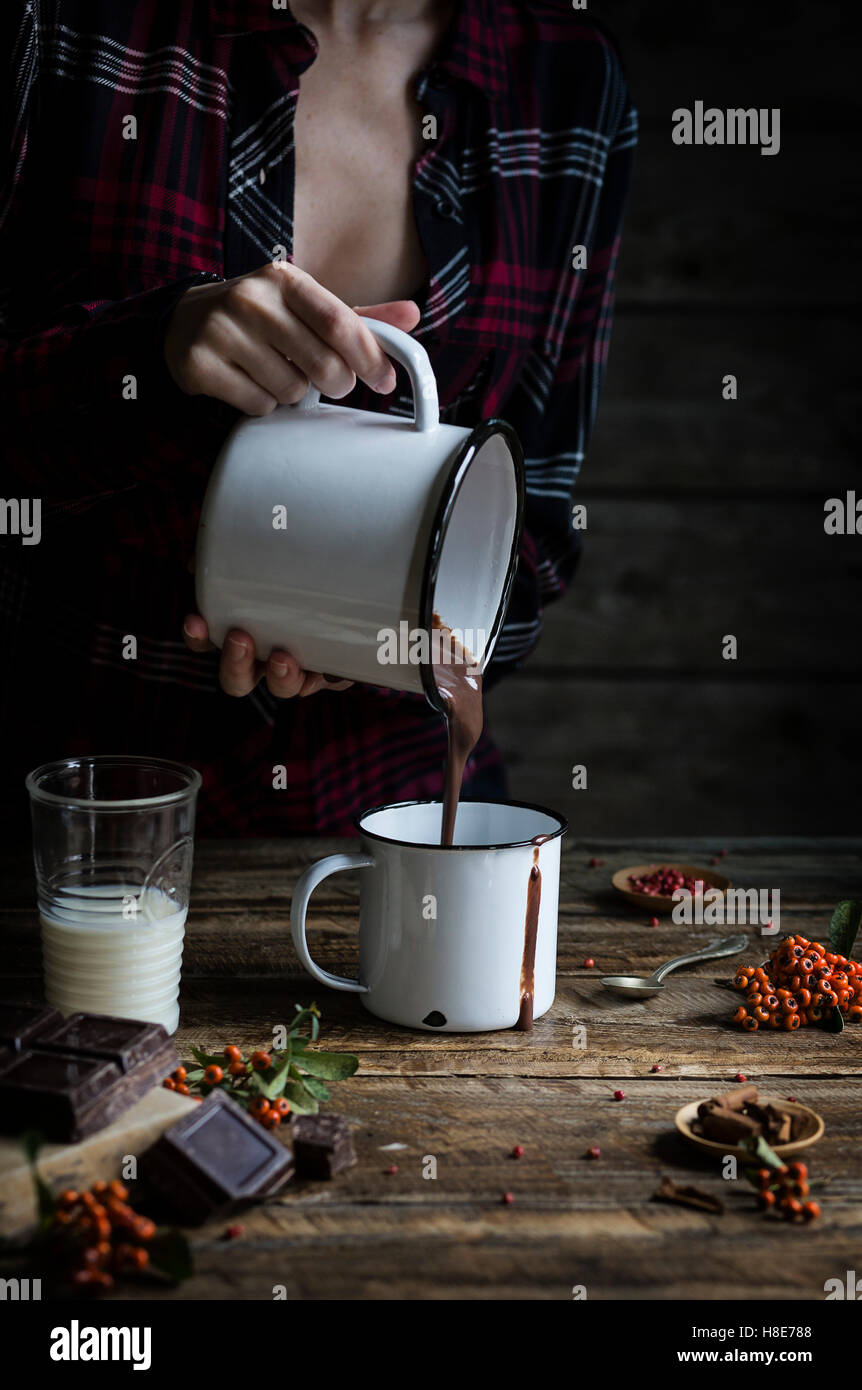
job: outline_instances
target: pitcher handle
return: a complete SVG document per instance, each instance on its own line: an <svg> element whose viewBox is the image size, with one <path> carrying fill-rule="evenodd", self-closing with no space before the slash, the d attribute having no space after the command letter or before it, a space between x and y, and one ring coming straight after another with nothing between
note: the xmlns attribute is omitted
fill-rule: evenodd
<svg viewBox="0 0 862 1390"><path fill-rule="evenodd" d="M423 346L407 333L385 322L362 315L362 320L388 354L406 369L411 384L414 406L414 429L418 432L429 432L439 426L439 407L436 381L428 355ZM310 384L306 394L294 408L301 411L314 410L320 402L320 391Z"/></svg>

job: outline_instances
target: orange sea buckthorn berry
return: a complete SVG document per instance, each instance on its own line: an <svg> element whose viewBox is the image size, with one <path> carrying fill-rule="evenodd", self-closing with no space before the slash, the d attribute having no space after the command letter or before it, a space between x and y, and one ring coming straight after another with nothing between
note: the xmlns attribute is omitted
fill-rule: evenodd
<svg viewBox="0 0 862 1390"><path fill-rule="evenodd" d="M63 1208L68 1209L76 1205L80 1200L78 1192L73 1189L67 1189L59 1196L59 1205Z"/></svg>
<svg viewBox="0 0 862 1390"><path fill-rule="evenodd" d="M774 1029L780 1029L782 1020L785 1015L776 1010L770 1012L769 1019L769 1026Z"/></svg>
<svg viewBox="0 0 862 1390"><path fill-rule="evenodd" d="M271 1064L271 1057L269 1053L262 1050L256 1050L251 1057L251 1062L254 1069L258 1071L263 1071L269 1068Z"/></svg>
<svg viewBox="0 0 862 1390"><path fill-rule="evenodd" d="M783 1021L783 1028L789 1031L793 1031L797 1029L801 1026L801 1021L798 1012L786 1014Z"/></svg>
<svg viewBox="0 0 862 1390"><path fill-rule="evenodd" d="M236 1076L245 1074L247 1070L246 1063L235 1060L230 1062L228 1069L229 1075Z"/></svg>
<svg viewBox="0 0 862 1390"><path fill-rule="evenodd" d="M264 1097L257 1097L251 1104L249 1108L252 1115L256 1118L260 1119L268 1113L271 1107L270 1102Z"/></svg>
<svg viewBox="0 0 862 1390"><path fill-rule="evenodd" d="M796 999L791 995L781 1000L781 1010L786 1013L792 1013L798 1010L798 1004Z"/></svg>
<svg viewBox="0 0 862 1390"><path fill-rule="evenodd" d="M862 1019L862 1004L854 1003L850 1005L847 1017L855 1021Z"/></svg>
<svg viewBox="0 0 862 1390"><path fill-rule="evenodd" d="M799 990L797 997L800 1006L806 1008L811 1004L811 992L806 987Z"/></svg>
<svg viewBox="0 0 862 1390"><path fill-rule="evenodd" d="M128 1188L120 1181L115 1179L109 1183L108 1188L111 1196L125 1202L129 1195Z"/></svg>
<svg viewBox="0 0 862 1390"><path fill-rule="evenodd" d="M765 1024L769 1022L770 1016L769 1010L762 1005L757 1005L753 1010L754 1017L761 1023Z"/></svg>
<svg viewBox="0 0 862 1390"><path fill-rule="evenodd" d="M810 1221L816 1219L820 1216L821 1212L819 1204L815 1200L805 1201L802 1207L802 1215L806 1221Z"/></svg>
<svg viewBox="0 0 862 1390"><path fill-rule="evenodd" d="M792 1196L781 1200L780 1206L785 1219L793 1221L797 1216L802 1215L802 1205L800 1201Z"/></svg>
<svg viewBox="0 0 862 1390"><path fill-rule="evenodd" d="M206 1067L203 1078L206 1083L210 1085L218 1085L223 1079L224 1074L222 1068L216 1064L212 1064Z"/></svg>
<svg viewBox="0 0 862 1390"><path fill-rule="evenodd" d="M807 1179L809 1175L809 1170L807 1164L801 1161L794 1161L787 1165L787 1171L796 1181Z"/></svg>
<svg viewBox="0 0 862 1390"><path fill-rule="evenodd" d="M190 1090L189 1086L183 1083L178 1083L176 1087L177 1093L186 1096L190 1096Z"/></svg>
<svg viewBox="0 0 862 1390"><path fill-rule="evenodd" d="M171 1077L167 1077L163 1080L162 1085L165 1089L172 1090L176 1090L176 1083Z"/></svg>
<svg viewBox="0 0 862 1390"><path fill-rule="evenodd" d="M742 1027L747 1031L757 1031L759 1024L757 1019L750 1015L747 1015L742 1021Z"/></svg>
<svg viewBox="0 0 862 1390"><path fill-rule="evenodd" d="M748 1018L748 1011L744 1006L740 1005L733 1015L732 1021L738 1024L742 1023L747 1016Z"/></svg>
<svg viewBox="0 0 862 1390"><path fill-rule="evenodd" d="M134 1233L138 1239L146 1242L151 1240L155 1234L156 1228L155 1224L151 1219L141 1216L137 1216L134 1220L132 1228Z"/></svg>
<svg viewBox="0 0 862 1390"><path fill-rule="evenodd" d="M765 1189L757 1194L757 1204L761 1209L766 1210L773 1208L776 1202L776 1198L774 1193Z"/></svg>
<svg viewBox="0 0 862 1390"><path fill-rule="evenodd" d="M224 1057L230 1062L242 1062L242 1054L240 1048L235 1045L227 1045L224 1050Z"/></svg>
<svg viewBox="0 0 862 1390"><path fill-rule="evenodd" d="M263 1118L262 1122L266 1128L271 1129L281 1125L282 1115L276 1109L271 1109Z"/></svg>
<svg viewBox="0 0 862 1390"><path fill-rule="evenodd" d="M286 1097L282 1096L273 1101L271 1109L276 1112L283 1118L290 1114L291 1108L290 1104Z"/></svg>
<svg viewBox="0 0 862 1390"><path fill-rule="evenodd" d="M759 1187L764 1190L771 1185L772 1179L772 1171L766 1167L762 1167L756 1171L755 1177Z"/></svg>
<svg viewBox="0 0 862 1390"><path fill-rule="evenodd" d="M760 1005L763 1001L763 994L758 991L750 991L747 996L747 1003L750 1005Z"/></svg>
<svg viewBox="0 0 862 1390"><path fill-rule="evenodd" d="M185 1082L187 1078L187 1072L185 1066L178 1066L172 1074L175 1081L179 1083Z"/></svg>

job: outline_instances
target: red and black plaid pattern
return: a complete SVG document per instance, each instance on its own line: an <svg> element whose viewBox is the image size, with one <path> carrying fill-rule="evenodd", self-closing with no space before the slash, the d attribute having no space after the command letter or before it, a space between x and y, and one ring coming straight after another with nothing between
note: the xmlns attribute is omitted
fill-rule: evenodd
<svg viewBox="0 0 862 1390"><path fill-rule="evenodd" d="M238 702L218 689L215 657L193 656L180 640L183 615L195 605L188 568L207 473L236 415L221 403L182 396L170 380L160 348L165 321L183 291L203 279L245 272L292 248L293 128L301 72L316 58L313 34L268 0L4 0L0 36L11 61L5 116L6 161L0 198L2 354L0 384L6 439L4 494L42 499L42 541L35 547L2 535L3 715L11 755L4 761L2 797L13 818L24 813L20 777L34 762L82 751L141 752L189 760L204 772L201 826L226 833L348 833L353 815L379 801L440 794L445 735L439 719L420 698L364 687L279 704L262 688ZM491 414L505 417L522 438L527 464L527 526L511 608L488 677L491 682L518 665L538 641L543 605L562 592L576 565L578 538L571 525L572 491L593 422L605 366L620 227L636 137L636 119L615 48L602 29L562 0L463 0L441 49L415 85L421 112L437 116L437 136L414 170L414 207L429 271L418 332L437 374L444 420L468 426ZM504 791L498 754L486 734L468 767L467 794ZM410 398L402 383L388 404L359 386L350 403L407 414ZM585 246L586 267L572 259Z"/></svg>

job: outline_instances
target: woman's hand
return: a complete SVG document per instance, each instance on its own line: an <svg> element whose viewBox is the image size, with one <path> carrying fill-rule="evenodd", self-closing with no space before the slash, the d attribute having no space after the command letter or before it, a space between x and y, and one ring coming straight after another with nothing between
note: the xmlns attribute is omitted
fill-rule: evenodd
<svg viewBox="0 0 862 1390"><path fill-rule="evenodd" d="M410 332L416 326L421 312L413 301L401 300L352 309L295 265L278 261L226 282L193 287L184 294L173 310L164 339L165 361L175 382L186 394L213 396L250 415L267 415L279 404L297 404L311 383L324 395L338 399L350 393L358 378L382 395L393 391L396 380L394 369L375 338L360 320L360 315L377 318Z"/></svg>
<svg viewBox="0 0 862 1390"><path fill-rule="evenodd" d="M270 693L279 698L305 697L323 689L339 691L350 688L352 682L328 678L321 674L303 671L296 660L286 652L274 651L265 663L255 658L253 641L249 634L234 628L226 636L222 649L219 671L220 684L227 694L240 697L250 693L264 676ZM203 617L193 613L186 618L183 631L186 644L194 653L215 650L209 639L207 624Z"/></svg>
<svg viewBox="0 0 862 1390"><path fill-rule="evenodd" d="M393 390L396 375L389 361L359 316L376 318L410 332L421 315L415 302L402 300L351 309L296 266L278 262L224 283L196 287L186 292L173 311L165 337L165 359L175 381L185 393L212 395L251 415L266 415L278 404L293 404L303 397L310 381L324 394L336 399L349 393L358 377L382 394ZM345 690L353 683L302 670L290 653L275 651L265 663L255 659L253 639L240 629L227 633L219 667L220 684L227 694L240 697L251 692L264 675L270 693L279 698L304 697L322 689ZM214 651L204 617L192 613L184 622L185 644L194 652Z"/></svg>

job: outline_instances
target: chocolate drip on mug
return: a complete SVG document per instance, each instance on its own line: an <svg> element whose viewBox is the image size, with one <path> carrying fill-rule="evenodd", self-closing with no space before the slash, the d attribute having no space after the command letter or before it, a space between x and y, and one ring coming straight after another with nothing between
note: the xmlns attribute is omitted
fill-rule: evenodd
<svg viewBox="0 0 862 1390"><path fill-rule="evenodd" d="M535 984L534 980L538 925L541 897L541 872L538 865L539 847L549 836L538 836L533 839L533 863L528 881L524 947L521 970L520 991L520 1011L516 1029L530 1032L533 1028L533 1016Z"/></svg>
<svg viewBox="0 0 862 1390"><path fill-rule="evenodd" d="M432 668L437 689L445 700L448 744L444 786L441 845L452 845L458 805L465 765L482 732L483 724L482 679L473 656L457 639L450 628L434 613L432 620L433 630L441 635L431 639L435 646Z"/></svg>

